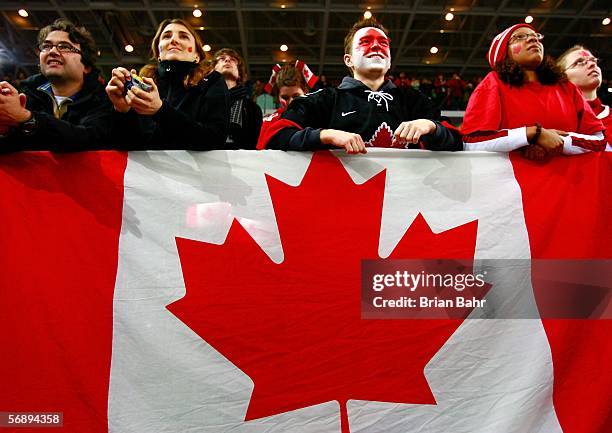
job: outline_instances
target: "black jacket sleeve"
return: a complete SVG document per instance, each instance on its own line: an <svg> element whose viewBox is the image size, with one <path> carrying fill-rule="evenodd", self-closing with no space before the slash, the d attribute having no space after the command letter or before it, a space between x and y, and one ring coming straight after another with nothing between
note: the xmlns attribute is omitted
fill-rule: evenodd
<svg viewBox="0 0 612 433"><path fill-rule="evenodd" d="M0 140L0 152L8 152L26 150L48 150L62 152L107 149L113 146L109 145L113 114L113 106L105 96L97 99L95 103L89 104L86 111L79 116L75 115L66 116L69 120L58 119L46 112L31 110L36 123L36 128L32 132L24 133L18 128Z"/></svg>
<svg viewBox="0 0 612 433"><path fill-rule="evenodd" d="M330 148L329 146L322 144L320 140L320 134L321 130L327 128L332 115L334 100L333 89L322 89L322 90L294 99L290 105L280 118L286 119L299 125L302 129L295 127L288 127L281 130L270 139L267 146L268 149L310 151Z"/></svg>
<svg viewBox="0 0 612 433"><path fill-rule="evenodd" d="M440 112L431 99L415 89L407 88L404 97L405 98L404 107L408 112L408 119L412 120L421 119L428 119L433 121L436 125L436 129L434 133L421 137L426 149L438 151L455 151L462 150L463 146L461 136L458 130L450 125L447 121L444 126Z"/></svg>
<svg viewBox="0 0 612 433"><path fill-rule="evenodd" d="M133 150L208 150L224 148L227 135L229 118L229 94L225 82L219 74L211 74L212 79L199 85L188 89L178 105L174 106L164 99L160 110L152 116L140 115L133 110L123 113L114 113L114 144L116 149Z"/></svg>

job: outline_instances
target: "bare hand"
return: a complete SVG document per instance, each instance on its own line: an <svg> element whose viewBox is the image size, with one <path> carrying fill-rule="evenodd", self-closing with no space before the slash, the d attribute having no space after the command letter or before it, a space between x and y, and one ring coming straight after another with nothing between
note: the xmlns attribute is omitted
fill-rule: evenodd
<svg viewBox="0 0 612 433"><path fill-rule="evenodd" d="M143 81L147 84L151 85L152 87L150 91L145 91L135 86L132 87L127 93L125 97L126 103L138 113L142 115L154 115L162 106L162 102L156 85L153 79L144 76Z"/></svg>
<svg viewBox="0 0 612 433"><path fill-rule="evenodd" d="M568 132L560 130L554 129L552 129L550 130L556 133L561 136L568 136L569 134Z"/></svg>
<svg viewBox="0 0 612 433"><path fill-rule="evenodd" d="M3 128L3 131L8 129L28 120L32 115L30 111L25 108L26 101L26 97L24 94L20 94L10 83L4 81L0 83L0 124Z"/></svg>
<svg viewBox="0 0 612 433"><path fill-rule="evenodd" d="M328 129L322 129L320 135L320 139L322 143L334 146L340 148L344 148L346 152L350 154L367 153L363 139L359 134L352 133L340 130Z"/></svg>
<svg viewBox="0 0 612 433"><path fill-rule="evenodd" d="M404 145L408 143L417 144L422 136L435 132L436 128L436 124L432 121L427 119L418 119L413 121L402 122L394 132L393 145L398 144Z"/></svg>
<svg viewBox="0 0 612 433"><path fill-rule="evenodd" d="M560 154L563 148L563 137L555 130L542 128L541 134L538 138L536 144L544 148L549 155L553 155Z"/></svg>
<svg viewBox="0 0 612 433"><path fill-rule="evenodd" d="M120 112L124 113L130 110L130 107L127 102L124 95L125 89L125 83L131 76L129 71L122 67L112 69L112 76L107 85L105 90L115 109Z"/></svg>

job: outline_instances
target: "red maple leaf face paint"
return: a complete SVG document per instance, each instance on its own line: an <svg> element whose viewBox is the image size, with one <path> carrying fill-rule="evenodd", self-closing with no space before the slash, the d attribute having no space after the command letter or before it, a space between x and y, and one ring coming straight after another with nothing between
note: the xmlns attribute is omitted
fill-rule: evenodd
<svg viewBox="0 0 612 433"><path fill-rule="evenodd" d="M541 42L537 38L537 32L529 31L524 28L516 29L509 40L508 53L509 58L521 66L531 69L535 69L542 62L544 54L544 48Z"/></svg>
<svg viewBox="0 0 612 433"><path fill-rule="evenodd" d="M178 23L169 23L162 31L159 37L158 47L160 60L170 60L187 61L191 62L195 61L199 61L199 56L194 54L195 46L195 38L186 27Z"/></svg>
<svg viewBox="0 0 612 433"><path fill-rule="evenodd" d="M362 73L374 70L380 70L383 74L387 72L390 67L391 58L390 49L390 41L386 34L381 30L373 27L359 29L354 35L351 55L354 68L357 73Z"/></svg>

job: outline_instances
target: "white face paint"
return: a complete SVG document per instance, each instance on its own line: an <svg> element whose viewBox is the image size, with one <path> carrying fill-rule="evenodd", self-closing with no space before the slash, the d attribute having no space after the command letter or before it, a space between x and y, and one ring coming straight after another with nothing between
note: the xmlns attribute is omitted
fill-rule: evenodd
<svg viewBox="0 0 612 433"><path fill-rule="evenodd" d="M355 34L353 40L351 54L351 61L354 69L358 74L369 73L375 71L380 71L383 75L390 69L391 59L389 38L382 30L372 27L368 27L358 30Z"/></svg>

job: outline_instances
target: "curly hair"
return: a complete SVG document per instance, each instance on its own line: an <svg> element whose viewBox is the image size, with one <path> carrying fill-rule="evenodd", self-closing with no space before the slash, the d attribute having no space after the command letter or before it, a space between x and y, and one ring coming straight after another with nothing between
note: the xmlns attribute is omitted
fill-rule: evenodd
<svg viewBox="0 0 612 433"><path fill-rule="evenodd" d="M166 19L161 22L151 43L151 56L150 63L142 67L139 73L142 76L152 78L157 82L157 70L159 63L159 42L164 29L171 24L179 24L185 27L194 38L195 42L195 48L197 53L200 57L200 61L197 66L188 74L184 81L185 88L197 86L213 69L210 63L204 59L206 56L201 39L195 30L187 21L177 18L172 19Z"/></svg>
<svg viewBox="0 0 612 433"><path fill-rule="evenodd" d="M59 31L66 32L70 41L79 45L81 53L81 62L84 66L93 68L95 66L95 62L97 55L96 45L91 33L82 26L78 26L66 19L61 18L56 20L51 24L41 29L38 34L37 40L39 45L45 41L49 34L54 31Z"/></svg>
<svg viewBox="0 0 612 433"><path fill-rule="evenodd" d="M521 87L525 81L525 71L522 66L507 57L503 61L496 64L494 69L498 75L501 81L512 86ZM551 85L567 81L567 78L563 72L550 56L545 56L543 60L535 70L539 82L544 85Z"/></svg>

